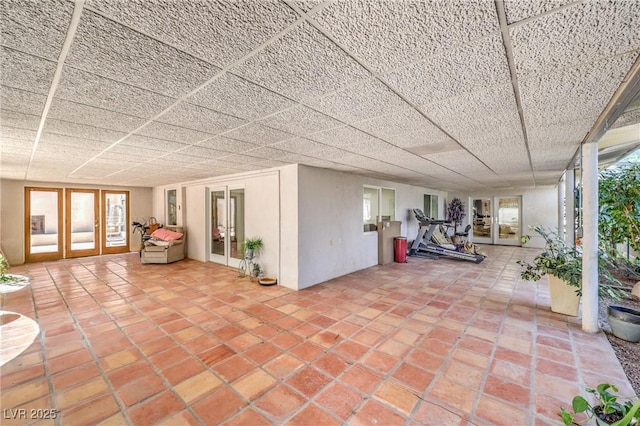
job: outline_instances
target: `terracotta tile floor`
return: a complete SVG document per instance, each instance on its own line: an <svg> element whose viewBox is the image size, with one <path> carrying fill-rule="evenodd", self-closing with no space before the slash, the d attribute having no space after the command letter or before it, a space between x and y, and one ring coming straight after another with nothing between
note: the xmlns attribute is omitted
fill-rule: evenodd
<svg viewBox="0 0 640 426"><path fill-rule="evenodd" d="M188 260L168 265L141 265L137 253L32 264L12 268L13 273L27 273L34 279L31 288L2 296L2 308L36 318L42 332L25 352L1 368L3 424L195 424L420 425L559 424L557 413L577 392L606 380L618 385L624 394L633 392L604 335L583 334L578 320L550 312L545 281L536 285L519 281L517 259L536 254L530 249L488 246L489 258L479 265L464 261L409 258L409 263L372 267L296 293L280 286L264 287L237 277L234 269ZM55 408L60 413L52 422L38 419Z"/></svg>

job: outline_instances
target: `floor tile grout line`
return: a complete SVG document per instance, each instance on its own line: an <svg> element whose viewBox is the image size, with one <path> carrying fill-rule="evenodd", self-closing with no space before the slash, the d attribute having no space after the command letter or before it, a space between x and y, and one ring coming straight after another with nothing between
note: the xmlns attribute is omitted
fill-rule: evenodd
<svg viewBox="0 0 640 426"><path fill-rule="evenodd" d="M198 354L193 354L193 357L198 358L202 364L214 374L218 377L225 386L225 387L229 388L233 391L243 400L245 400L245 397L237 392L231 383L234 381L240 380L243 376L244 377L251 373L248 372L236 378L232 381L228 381L224 378L219 376L218 373L213 370L213 366L210 366L203 362L197 355ZM238 411L224 421L228 421L241 414L246 408L243 408ZM191 411L191 404L186 403L186 401L183 401L190 410L197 420L203 421L200 418L196 413ZM291 387L285 383L285 378L278 378L279 384L287 385L290 389ZM255 368L258 368L264 371L263 366L257 364L251 360L249 361L254 364ZM307 406L309 405L310 401L304 405L304 407L300 407L300 409L296 411L296 413L303 410ZM191 403L198 403L196 402L204 400L204 396L200 396L200 397ZM289 378L295 374L295 371L289 375L285 377ZM262 392L257 399L261 398L265 395ZM249 401L247 405L249 407L253 404ZM254 336L256 335L251 333L245 329L245 332L249 333ZM255 336L261 338L262 342L260 343L265 343L260 336ZM273 388L277 387L277 384L270 387ZM190 353L192 352L185 347L185 349ZM256 318L260 318L258 316L251 315ZM287 331L281 328L280 328L281 331ZM256 410L256 407L250 407L255 410ZM297 389L292 389L298 393ZM266 370L265 373L270 375ZM224 361L220 361L217 365ZM182 401L182 399L178 394L178 396ZM198 326L197 323L193 325ZM264 412L263 409L259 411ZM295 416L294 413L291 417ZM180 342L176 342L180 345ZM224 345L224 342L220 343ZM299 344L295 346L297 347L299 345ZM304 397L301 393L300 395ZM267 417L272 417L271 415ZM143 401L137 402L139 403ZM240 353L235 353L238 354Z"/></svg>

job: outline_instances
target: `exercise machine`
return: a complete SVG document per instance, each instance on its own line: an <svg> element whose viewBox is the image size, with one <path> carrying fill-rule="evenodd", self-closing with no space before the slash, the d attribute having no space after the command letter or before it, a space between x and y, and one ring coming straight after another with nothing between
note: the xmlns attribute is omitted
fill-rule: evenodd
<svg viewBox="0 0 640 426"><path fill-rule="evenodd" d="M477 264L483 261L485 257L481 255L460 252L455 249L455 245L451 244L451 247L444 247L432 242L432 237L435 231L441 226L450 224L451 223L443 220L436 220L428 218L421 209L413 209L414 214L420 223L420 229L418 235L412 244L409 250L409 256L420 256L433 259L437 259L443 256L458 259L475 262Z"/></svg>

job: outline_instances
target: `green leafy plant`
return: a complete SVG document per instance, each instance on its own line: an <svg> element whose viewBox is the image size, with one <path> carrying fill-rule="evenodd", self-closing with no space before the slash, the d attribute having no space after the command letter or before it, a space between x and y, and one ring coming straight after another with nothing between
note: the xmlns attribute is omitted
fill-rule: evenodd
<svg viewBox="0 0 640 426"><path fill-rule="evenodd" d="M640 252L640 163L625 167L614 167L601 170L599 177L599 213L598 222L600 239L606 242L609 250L613 250L617 243L629 242L632 249Z"/></svg>
<svg viewBox="0 0 640 426"><path fill-rule="evenodd" d="M624 398L617 395L618 389L612 385L607 383L603 383L598 385L595 389L587 388L586 391L594 395L597 402L593 405L582 396L578 395L573 398L572 403L572 413L561 406L560 418L561 417L565 425L580 424L574 417L575 414L584 413L587 417L583 422L594 419L597 425L622 426L633 424L637 424L640 420L640 401L637 397L635 402L630 398Z"/></svg>
<svg viewBox="0 0 640 426"><path fill-rule="evenodd" d="M255 238L246 239L244 242L243 246L245 250L256 250L254 251L260 250L263 246L263 239L259 237L253 237Z"/></svg>
<svg viewBox="0 0 640 426"><path fill-rule="evenodd" d="M7 285L21 285L24 283L29 281L29 278L20 275L8 274L9 267L8 262L5 256L0 253L0 283Z"/></svg>
<svg viewBox="0 0 640 426"><path fill-rule="evenodd" d="M582 273L582 253L579 246L575 247L567 245L563 239L558 236L557 232L546 229L539 225L528 228L534 231L544 239L545 245L543 251L534 258L532 264L521 259L516 262L523 268L520 275L523 280L530 281L538 281L546 274L553 275L563 280L569 285L576 288L576 292L581 296ZM621 299L621 293L616 287L621 284L611 273L616 268L607 255L600 249L599 262L599 290L601 295L607 295L617 299ZM530 240L531 236L525 235L521 239L524 245Z"/></svg>

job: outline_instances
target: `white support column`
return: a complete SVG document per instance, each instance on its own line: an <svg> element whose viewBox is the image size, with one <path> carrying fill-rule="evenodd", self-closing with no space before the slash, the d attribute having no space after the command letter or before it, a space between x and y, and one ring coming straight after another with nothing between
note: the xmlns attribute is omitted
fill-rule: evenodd
<svg viewBox="0 0 640 426"><path fill-rule="evenodd" d="M565 236L564 224L565 208L565 179L563 175L563 178L559 181L558 186L558 235L560 239L564 240Z"/></svg>
<svg viewBox="0 0 640 426"><path fill-rule="evenodd" d="M598 321L598 247L598 145L594 142L583 144L582 173L582 209L583 229L582 246L583 250L582 269L582 300L583 304L582 321L582 331L594 333L599 332Z"/></svg>
<svg viewBox="0 0 640 426"><path fill-rule="evenodd" d="M575 247L575 169L568 169L565 174L565 197L566 201L565 205L566 225L566 231L565 242L570 247Z"/></svg>

